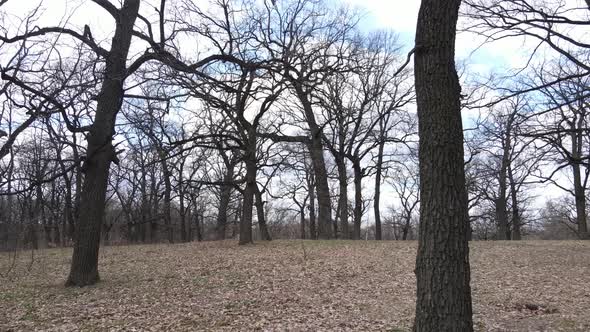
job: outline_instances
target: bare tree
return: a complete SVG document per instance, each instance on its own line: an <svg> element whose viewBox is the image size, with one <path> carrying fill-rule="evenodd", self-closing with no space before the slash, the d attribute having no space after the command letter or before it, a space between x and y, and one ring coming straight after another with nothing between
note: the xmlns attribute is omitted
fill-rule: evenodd
<svg viewBox="0 0 590 332"><path fill-rule="evenodd" d="M534 138L544 143L538 149L547 153L545 160L551 163L549 175L542 171L538 175L542 181L551 183L570 194L574 197L576 206L578 234L581 239L588 239L586 203L586 193L589 176L590 162L590 155L588 151L590 144L588 140L589 102L587 90L589 84L588 77L577 77L580 72L579 68L562 61L558 61L537 70L531 84L544 84L559 77L575 77L555 84L549 85L539 90L543 103L539 106L539 110L530 116L534 121L527 129L527 136ZM571 170L571 188L557 179L560 171L567 168Z"/></svg>

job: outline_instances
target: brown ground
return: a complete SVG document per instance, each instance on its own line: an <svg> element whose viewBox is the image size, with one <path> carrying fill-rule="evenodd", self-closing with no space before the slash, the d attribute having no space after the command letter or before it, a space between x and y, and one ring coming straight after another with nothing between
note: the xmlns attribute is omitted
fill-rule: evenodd
<svg viewBox="0 0 590 332"><path fill-rule="evenodd" d="M156 331L185 330L238 331L262 330L275 331L407 331L412 324L415 284L413 270L416 248L416 242L282 241L243 247L229 241L172 245L155 245L108 247L101 250L100 271L103 281L96 286L83 289L62 287L70 259L70 250L53 249L35 252L33 265L29 252L20 252L14 266L8 273L11 262L7 254L0 254L0 331L25 331L40 330L63 331L101 331L105 330ZM472 242L472 280L476 331L590 331L590 242L534 242Z"/></svg>

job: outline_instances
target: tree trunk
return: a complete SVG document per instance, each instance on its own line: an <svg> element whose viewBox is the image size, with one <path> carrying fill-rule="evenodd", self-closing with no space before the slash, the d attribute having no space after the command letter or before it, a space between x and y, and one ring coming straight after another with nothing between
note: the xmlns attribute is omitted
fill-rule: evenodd
<svg viewBox="0 0 590 332"><path fill-rule="evenodd" d="M167 238L169 243L174 243L174 229L171 223L171 195L172 191L171 176L172 176L166 159L167 155L164 151L161 151L160 156L162 160L161 165L163 173L164 181L165 186L164 191L163 213L164 223L166 230Z"/></svg>
<svg viewBox="0 0 590 332"><path fill-rule="evenodd" d="M503 142L503 153L500 168L498 175L499 187L498 192L498 196L495 202L497 229L497 240L508 240L510 232L508 225L507 200L507 171L510 161L509 159L510 155L510 137L508 133Z"/></svg>
<svg viewBox="0 0 590 332"><path fill-rule="evenodd" d="M37 222L34 224L38 225L38 221L41 221L41 223L43 230L43 238L44 244L41 246L47 246L51 241L51 229L45 214L44 199L41 185L36 185L36 193L35 210L36 212L35 219ZM42 175L38 174L37 175L38 182L42 179Z"/></svg>
<svg viewBox="0 0 590 332"><path fill-rule="evenodd" d="M578 132L584 125L583 121L584 117L580 116L580 118L576 124L572 125L572 131L571 135L572 145L572 159L574 159L573 163L571 164L573 175L574 194L576 206L576 218L578 229L578 234L579 238L584 240L590 238L588 233L587 226L586 203L585 192L585 188L582 181L580 165L577 160L580 160L582 155L583 141L583 133Z"/></svg>
<svg viewBox="0 0 590 332"><path fill-rule="evenodd" d="M72 199L71 180L66 173L64 176L66 190L64 198L64 217L65 217L62 221L62 237L61 246L65 246L67 234L67 225L74 225L75 221L74 213L74 209Z"/></svg>
<svg viewBox="0 0 590 332"><path fill-rule="evenodd" d="M181 238L181 242L187 242L188 240L186 228L186 218L187 210L184 203L184 192L182 189L179 196L179 202L180 226ZM182 185L182 181L181 184L179 185Z"/></svg>
<svg viewBox="0 0 590 332"><path fill-rule="evenodd" d="M185 205L185 191L183 187L183 182L184 163L185 159L183 158L180 163L178 170L178 182L179 208L180 230L181 243L182 242L184 243L188 241L187 237L186 226L186 219L187 209Z"/></svg>
<svg viewBox="0 0 590 332"><path fill-rule="evenodd" d="M308 146L309 151L312 162L312 168L314 172L315 183L315 187L317 195L318 205L318 237L322 239L331 239L333 236L332 228L331 203L330 191L324 156L324 152L322 140L322 130L316 121L312 105L307 94L303 91L303 87L299 83L295 83L294 86L298 97L302 104L304 110L305 116L310 132L310 142Z"/></svg>
<svg viewBox="0 0 590 332"><path fill-rule="evenodd" d="M382 228L380 212L380 191L382 179L383 156L384 150L385 142L383 139L379 144L377 160L376 167L375 184L374 201L374 206L375 228L375 240L382 240Z"/></svg>
<svg viewBox="0 0 590 332"><path fill-rule="evenodd" d="M300 236L302 240L306 238L305 221L305 204L303 204L300 209Z"/></svg>
<svg viewBox="0 0 590 332"><path fill-rule="evenodd" d="M235 166L232 162L225 166L227 167L226 172L224 176L224 183L221 188L219 211L218 209L216 228L216 234L217 240L224 240L226 235L227 217L227 213L231 197L232 190L232 186L229 182L233 181L234 175L234 168Z"/></svg>
<svg viewBox="0 0 590 332"><path fill-rule="evenodd" d="M580 239L588 239L589 237L587 227L586 204L585 194L585 190L582 184L581 175L580 165L576 163L572 164L574 187L574 191L576 207L576 219L578 226L578 235Z"/></svg>
<svg viewBox="0 0 590 332"><path fill-rule="evenodd" d="M240 233L239 244L242 245L252 243L252 226L254 199L257 188L256 179L257 168L256 157L256 135L249 135L247 150L245 153L244 159L246 166L246 174L245 176L246 184L243 195L243 207L242 218L240 224Z"/></svg>
<svg viewBox="0 0 590 332"><path fill-rule="evenodd" d="M359 240L361 235L361 230L362 208L363 203L362 198L362 176L363 176L361 167L360 160L354 160L353 163L354 179L355 195L355 199L353 227L353 240Z"/></svg>
<svg viewBox="0 0 590 332"><path fill-rule="evenodd" d="M255 194L256 202L255 202L257 213L258 222L260 234L263 241L270 241L272 240L266 221L264 210L264 203L262 198L262 194L257 186L256 187Z"/></svg>
<svg viewBox="0 0 590 332"><path fill-rule="evenodd" d="M309 206L309 221L310 235L310 239L315 240L318 238L317 233L316 223L315 206L315 193L314 189L315 185L315 181L312 180L310 183L311 185L308 187L310 191L309 192L309 197L310 201Z"/></svg>
<svg viewBox="0 0 590 332"><path fill-rule="evenodd" d="M515 181L514 180L514 176L511 168L509 165L508 169L508 173L510 184L511 197L512 207L512 233L511 240L522 240L521 227L520 212L519 212L517 196L518 195Z"/></svg>
<svg viewBox="0 0 590 332"><path fill-rule="evenodd" d="M110 164L115 157L112 142L115 126L116 116L121 106L123 99L123 79L126 75L126 61L131 41L134 23L137 16L140 0L125 0L123 7L119 11L119 17L116 23L116 28L110 51L106 59L104 79L100 93L97 98L97 108L93 124L87 138L88 142L86 159L83 166L86 174L82 188L79 223L75 233L75 241L70 272L66 286L84 286L94 284L99 280L98 265L98 256L100 241L101 225L104 217L106 193L107 188Z"/></svg>
<svg viewBox="0 0 590 332"><path fill-rule="evenodd" d="M407 240L408 236L411 226L411 213L407 212L405 213L407 213L405 217L404 218L404 223L402 227L402 240Z"/></svg>
<svg viewBox="0 0 590 332"><path fill-rule="evenodd" d="M203 238L201 223L201 219L199 213L201 213L197 210L195 210L194 213L196 231L197 241L200 242L204 239Z"/></svg>
<svg viewBox="0 0 590 332"><path fill-rule="evenodd" d="M467 195L465 183L462 123L460 109L460 88L454 60L455 34L460 0L422 0L416 32L415 70L415 80L419 126L420 195L421 193L419 240L419 245L415 271L417 282L417 299L414 332L446 331L473 331L468 238L469 226Z"/></svg>
<svg viewBox="0 0 590 332"><path fill-rule="evenodd" d="M321 139L319 137L312 139L310 146L310 153L314 170L315 182L315 186L318 204L318 215L317 228L318 237L322 239L329 239L333 237L332 230L331 205L330 191L328 183L328 179L326 170ZM320 136L319 130L321 129L317 128L312 131L312 136Z"/></svg>
<svg viewBox="0 0 590 332"><path fill-rule="evenodd" d="M338 158L336 161L338 170L339 188L339 196L338 209L340 224L341 238L346 239L350 237L349 233L348 216L348 179L346 165L344 158Z"/></svg>

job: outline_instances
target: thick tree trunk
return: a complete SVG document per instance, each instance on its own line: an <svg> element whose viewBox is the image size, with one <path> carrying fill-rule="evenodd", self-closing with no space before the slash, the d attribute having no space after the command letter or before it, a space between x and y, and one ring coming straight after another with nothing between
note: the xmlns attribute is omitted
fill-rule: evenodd
<svg viewBox="0 0 590 332"><path fill-rule="evenodd" d="M246 174L245 176L246 184L243 195L243 207L242 218L240 224L240 233L239 244L242 245L252 243L252 228L253 210L255 194L257 190L256 177L257 170L256 155L256 134L250 136L244 158L246 169Z"/></svg>
<svg viewBox="0 0 590 332"><path fill-rule="evenodd" d="M315 200L314 181L311 181L312 184L309 190L310 190L309 195L310 199L309 208L309 221L310 235L310 239L315 240L318 238L317 233L316 223L315 204Z"/></svg>
<svg viewBox="0 0 590 332"><path fill-rule="evenodd" d="M256 200L255 203L257 214L258 223L261 239L264 241L271 241L272 239L266 221L264 210L264 203L262 198L262 194L256 185L255 196Z"/></svg>
<svg viewBox="0 0 590 332"><path fill-rule="evenodd" d="M180 232L180 238L183 243L188 241L187 237L186 226L186 219L187 209L185 205L185 192L183 188L183 179L184 165L184 161L181 161L179 166L178 173L178 184L179 206Z"/></svg>
<svg viewBox="0 0 590 332"><path fill-rule="evenodd" d="M464 169L463 135L460 108L460 88L454 60L455 35L460 0L422 0L416 32L415 73L419 127L420 195L420 216L419 245L415 272L417 280L417 298L414 330L418 332L447 331L473 331L468 238L469 228L468 208Z"/></svg>
<svg viewBox="0 0 590 332"><path fill-rule="evenodd" d="M305 218L305 204L303 204L300 209L300 236L302 240L306 238Z"/></svg>
<svg viewBox="0 0 590 332"><path fill-rule="evenodd" d="M85 175L81 198L79 223L75 233L75 241L70 273L66 282L66 286L84 286L94 284L99 280L98 261L101 227L104 216L106 194L110 164L115 157L112 142L115 126L116 116L121 106L123 99L123 80L126 75L126 61L131 41L134 23L137 16L140 0L126 0L120 10L110 51L106 59L105 68L105 75L101 90L97 100L97 109L93 124L87 138L88 142L86 159L84 165Z"/></svg>
<svg viewBox="0 0 590 332"><path fill-rule="evenodd" d="M359 240L361 236L362 204L363 206L362 189L362 178L363 176L361 167L360 160L354 160L353 163L354 178L355 196L355 201L353 223L353 240Z"/></svg>
<svg viewBox="0 0 590 332"><path fill-rule="evenodd" d="M51 239L51 229L45 214L44 202L45 198L44 199L41 185L36 186L36 194L35 209L36 213L34 221L36 221L35 226L37 226L40 220L43 230L43 238L44 244L41 246L46 246L50 243ZM37 175L38 182L42 179L42 175L38 174Z"/></svg>
<svg viewBox="0 0 590 332"><path fill-rule="evenodd" d="M308 145L315 181L315 187L317 195L318 205L318 216L317 229L318 237L322 239L331 239L333 236L332 228L331 203L330 191L324 156L324 152L322 140L322 131L316 120L312 105L307 94L303 91L303 87L299 83L295 83L294 86L298 97L302 104L304 110L305 116L310 132L310 142Z"/></svg>
<svg viewBox="0 0 590 332"><path fill-rule="evenodd" d="M575 161L571 164L573 175L574 194L576 207L576 218L578 229L578 234L579 238L584 240L590 238L587 227L586 201L585 194L585 188L582 179L580 165L577 161ZM580 116L579 120L574 124L572 126L571 140L572 148L572 158L575 160L580 160L582 155L583 141L583 134L578 132L580 128L584 128L584 123L583 121L584 117Z"/></svg>
<svg viewBox="0 0 590 332"><path fill-rule="evenodd" d="M62 236L61 245L65 247L66 241L67 229L67 225L74 225L74 209L72 200L71 177L70 179L67 174L64 177L66 187L66 191L64 197L64 217L62 221Z"/></svg>
<svg viewBox="0 0 590 332"><path fill-rule="evenodd" d="M190 222L192 220L193 216L192 212L189 209L186 216L188 221L189 221L187 226L187 242L192 242L194 238L193 237L193 228Z"/></svg>
<svg viewBox="0 0 590 332"><path fill-rule="evenodd" d="M405 218L405 222L402 231L402 240L404 240L404 241L408 239L409 232L411 227L411 214L408 214Z"/></svg>
<svg viewBox="0 0 590 332"><path fill-rule="evenodd" d="M169 243L174 243L174 229L171 223L171 195L172 191L171 174L169 167L166 160L166 153L162 152L160 153L160 157L162 160L161 165L163 173L164 181L165 186L164 191L163 213L164 225L166 229L167 239Z"/></svg>
<svg viewBox="0 0 590 332"><path fill-rule="evenodd" d="M510 236L510 231L508 225L507 200L507 172L510 162L510 157L511 141L509 129L503 138L503 153L498 176L499 185L498 196L495 202L497 230L497 240L507 240ZM509 122L508 126L510 126Z"/></svg>
<svg viewBox="0 0 590 332"><path fill-rule="evenodd" d="M511 168L509 165L508 169L508 173L510 184L510 190L512 206L512 233L511 240L522 240L520 214L518 206L518 194L516 184L514 180L514 176Z"/></svg>
<svg viewBox="0 0 590 332"><path fill-rule="evenodd" d="M195 228L198 243L199 241L200 243L203 239L202 225L201 221L200 212L197 210L194 211L195 224Z"/></svg>
<svg viewBox="0 0 590 332"><path fill-rule="evenodd" d="M574 186L574 190L576 209L576 218L578 229L578 235L580 239L588 239L589 237L587 226L586 203L585 190L582 184L581 175L580 164L572 164L573 178Z"/></svg>
<svg viewBox="0 0 590 332"><path fill-rule="evenodd" d="M375 240L382 240L382 228L380 212L380 191L382 179L383 156L384 150L385 142L383 139L379 144L378 154L377 158L376 169L375 181L374 202L375 231Z"/></svg>
<svg viewBox="0 0 590 332"><path fill-rule="evenodd" d="M320 130L316 125L316 129L312 129L312 137L317 137L312 139L310 146L310 154L314 171L315 183L318 205L317 227L318 238L325 239L330 239L333 237L332 230L331 205L330 191L328 183L328 179L325 164L323 146L320 137Z"/></svg>
<svg viewBox="0 0 590 332"><path fill-rule="evenodd" d="M233 181L234 175L234 168L235 166L232 162L225 166L227 167L226 172L223 179L224 183L221 188L219 211L218 209L216 228L216 236L217 240L224 240L226 235L227 221L227 213L231 197L232 189L232 185L229 183Z"/></svg>
<svg viewBox="0 0 590 332"><path fill-rule="evenodd" d="M239 224L241 224L243 210L242 206L243 198L242 196L242 199L238 199L238 201L235 214L236 215L232 223L233 224L231 238L235 238L236 235L238 231Z"/></svg>
<svg viewBox="0 0 590 332"><path fill-rule="evenodd" d="M184 199L184 192L182 189L179 196L179 206L180 224L181 242L187 242L188 238L186 228L186 218L187 210L185 206ZM179 185L182 185L182 181L181 184Z"/></svg>
<svg viewBox="0 0 590 332"><path fill-rule="evenodd" d="M338 172L339 186L339 196L338 209L340 224L341 238L346 239L350 237L348 223L348 179L345 158L341 158L336 160Z"/></svg>
<svg viewBox="0 0 590 332"><path fill-rule="evenodd" d="M507 233L509 232L507 216L507 207L506 190L505 186L501 185L500 186L498 194L499 196L495 201L495 211L497 227L497 234L496 236L497 240L507 240Z"/></svg>

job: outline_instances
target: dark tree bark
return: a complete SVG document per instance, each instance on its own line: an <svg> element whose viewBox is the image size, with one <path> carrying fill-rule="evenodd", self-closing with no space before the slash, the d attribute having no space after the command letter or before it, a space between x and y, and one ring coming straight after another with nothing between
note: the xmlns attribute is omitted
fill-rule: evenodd
<svg viewBox="0 0 590 332"><path fill-rule="evenodd" d="M305 205L302 205L300 208L300 237L302 240L307 238L306 237L305 218Z"/></svg>
<svg viewBox="0 0 590 332"><path fill-rule="evenodd" d="M317 233L316 223L315 204L315 179L313 173L309 172L307 176L309 192L309 219L310 239L314 240L318 238Z"/></svg>
<svg viewBox="0 0 590 332"><path fill-rule="evenodd" d="M580 162L573 162L571 165L573 175L574 195L576 207L576 218L578 229L578 235L580 239L589 239L590 237L587 228L587 218L585 188L584 182L582 179ZM573 129L570 135L571 141L572 160L581 160L583 154L582 151L584 146L583 141L584 137L580 129L584 127L584 123L585 117L580 115L577 121L571 121L570 127Z"/></svg>
<svg viewBox="0 0 590 332"><path fill-rule="evenodd" d="M100 93L97 99L97 108L94 120L87 138L88 143L86 160L84 164L85 176L81 194L80 217L78 226L75 232L75 241L70 273L66 282L66 286L84 286L94 284L99 280L98 265L98 257L101 227L104 215L106 194L110 164L116 157L111 138L114 133L116 116L120 109L123 99L123 81L127 74L126 62L133 32L134 23L138 15L140 0L125 0L123 6L117 13L115 34L112 40L111 48L106 58L104 79Z"/></svg>
<svg viewBox="0 0 590 332"><path fill-rule="evenodd" d="M513 172L510 164L508 168L508 173L510 184L510 192L512 207L512 233L511 240L522 240L521 227L521 222L520 213L518 205L518 194L517 185L515 181Z"/></svg>
<svg viewBox="0 0 590 332"><path fill-rule="evenodd" d="M360 160L354 160L353 163L354 178L355 196L355 202L353 216L353 233L352 240L359 240L361 236L361 223L363 206L362 189L362 183L363 171L360 164Z"/></svg>
<svg viewBox="0 0 590 332"><path fill-rule="evenodd" d="M383 157L385 142L382 138L379 143L377 159L376 166L375 183L374 200L374 206L375 228L375 240L382 240L382 226L380 212L380 194L382 178L383 166Z"/></svg>
<svg viewBox="0 0 590 332"><path fill-rule="evenodd" d="M310 133L310 142L308 145L309 152L312 163L312 168L314 173L315 185L318 203L318 209L317 236L322 239L330 239L333 237L332 226L331 203L330 190L328 182L328 178L324 156L324 152L322 140L322 130L316 121L312 105L309 99L309 95L305 93L301 83L296 81L293 83L297 95L302 104L304 110L306 121L309 127Z"/></svg>
<svg viewBox="0 0 590 332"><path fill-rule="evenodd" d="M252 227L253 209L256 189L257 191L256 176L257 170L255 142L253 143L254 150L251 149L252 145L250 143L245 154L244 159L246 170L246 176L245 174L246 184L243 193L243 205L242 218L240 224L240 231L239 244L242 245L254 242L253 241L252 236ZM251 139L255 140L256 136L254 135Z"/></svg>
<svg viewBox="0 0 590 332"><path fill-rule="evenodd" d="M509 163L510 145L505 145L503 150L503 154L499 171L498 176L499 185L498 192L495 202L495 208L497 228L497 233L496 238L499 240L507 240L507 234L509 234L508 222L507 213L507 170Z"/></svg>
<svg viewBox="0 0 590 332"><path fill-rule="evenodd" d="M344 156L335 157L338 171L339 189L339 193L338 212L340 224L341 238L345 239L349 238L348 215L348 180L346 164Z"/></svg>
<svg viewBox="0 0 590 332"><path fill-rule="evenodd" d="M171 223L171 200L172 186L171 179L172 175L168 164L167 157L167 153L161 150L160 154L162 171L164 180L165 188L164 187L163 215L164 223L169 244L170 243L174 243L174 230Z"/></svg>
<svg viewBox="0 0 590 332"><path fill-rule="evenodd" d="M264 202L262 198L262 194L259 188L256 185L255 196L256 200L255 205L256 206L258 222L261 238L264 241L271 241L272 239L268 228L264 211Z"/></svg>
<svg viewBox="0 0 590 332"><path fill-rule="evenodd" d="M473 331L468 240L469 222L464 167L463 135L460 108L460 87L454 60L456 26L461 0L423 0L420 8L416 32L415 71L419 128L420 191L421 195L419 239L419 245L415 272L417 280L417 298L414 330L418 332L445 331Z"/></svg>
<svg viewBox="0 0 590 332"><path fill-rule="evenodd" d="M201 221L202 217L201 213L203 212L198 209L195 209L194 212L194 216L196 233L197 241L200 242L203 240L202 223Z"/></svg>
<svg viewBox="0 0 590 332"><path fill-rule="evenodd" d="M187 209L185 203L185 196L186 192L185 188L183 172L184 172L184 165L186 160L185 157L181 157L179 164L178 171L178 185L179 205L180 227L181 242L188 242L188 237L186 229L186 221Z"/></svg>
<svg viewBox="0 0 590 332"><path fill-rule="evenodd" d="M227 158L222 152L222 156L226 165L226 172L223 180L224 184L221 186L220 199L220 203L217 216L216 231L216 236L217 240L224 240L226 235L227 221L227 214L231 196L233 185L232 187L231 183L234 179L235 163Z"/></svg>

